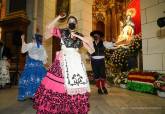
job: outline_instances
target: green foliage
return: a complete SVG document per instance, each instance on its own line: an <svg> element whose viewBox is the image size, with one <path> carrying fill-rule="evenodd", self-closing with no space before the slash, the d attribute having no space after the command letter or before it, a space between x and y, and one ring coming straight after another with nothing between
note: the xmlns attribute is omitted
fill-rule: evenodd
<svg viewBox="0 0 165 114"><path fill-rule="evenodd" d="M138 51L141 51L142 47L142 41L141 37L137 36L136 36L127 47L128 48L120 47L114 50L110 49L106 49L105 52L106 57L105 58L106 64L111 65L113 64L116 68L120 69L125 68L128 66L128 57L132 56L136 56L138 53Z"/></svg>

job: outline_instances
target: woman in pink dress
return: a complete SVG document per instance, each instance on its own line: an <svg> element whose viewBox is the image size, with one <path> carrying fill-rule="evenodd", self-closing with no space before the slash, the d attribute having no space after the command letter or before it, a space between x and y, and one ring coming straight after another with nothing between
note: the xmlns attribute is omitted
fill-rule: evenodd
<svg viewBox="0 0 165 114"><path fill-rule="evenodd" d="M61 40L61 49L60 51L56 53L56 56L52 65L50 66L46 75L38 89L35 95L33 100L34 102L34 107L37 111L37 114L87 114L89 110L89 101L88 101L90 89L89 82L86 72L85 68L78 50L80 48L83 46L87 49L89 53L93 53L95 51L93 47L92 41L88 38L82 37L84 36L80 33L76 32L77 23L77 19L73 16L69 16L67 23L68 23L68 27L63 29L55 28L55 26L54 26L59 19L63 18L63 16L59 16L56 18L47 26L46 31L45 37L46 39L51 37L54 36L54 38L60 38Z"/></svg>

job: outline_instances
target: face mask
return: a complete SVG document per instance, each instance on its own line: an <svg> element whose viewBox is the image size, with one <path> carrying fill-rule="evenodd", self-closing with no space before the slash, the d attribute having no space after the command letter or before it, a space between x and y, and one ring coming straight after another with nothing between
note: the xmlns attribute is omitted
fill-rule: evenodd
<svg viewBox="0 0 165 114"><path fill-rule="evenodd" d="M93 37L95 41L96 40L99 39L95 36Z"/></svg>
<svg viewBox="0 0 165 114"><path fill-rule="evenodd" d="M100 36L96 34L93 36L94 40L96 40L100 39Z"/></svg>
<svg viewBox="0 0 165 114"><path fill-rule="evenodd" d="M69 23L69 29L74 30L76 28L76 24L74 23Z"/></svg>

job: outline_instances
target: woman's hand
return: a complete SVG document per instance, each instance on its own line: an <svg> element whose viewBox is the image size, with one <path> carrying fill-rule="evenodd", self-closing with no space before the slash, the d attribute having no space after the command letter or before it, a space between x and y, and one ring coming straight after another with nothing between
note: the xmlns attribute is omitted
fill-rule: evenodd
<svg viewBox="0 0 165 114"><path fill-rule="evenodd" d="M83 40L83 37L79 35L75 34L75 32L71 32L72 39L73 38L75 38L76 37L82 40Z"/></svg>
<svg viewBox="0 0 165 114"><path fill-rule="evenodd" d="M22 33L21 37L23 44L25 41L25 35L23 34Z"/></svg>
<svg viewBox="0 0 165 114"><path fill-rule="evenodd" d="M62 19L66 17L66 13L64 12L62 12L59 14L60 18L61 19Z"/></svg>
<svg viewBox="0 0 165 114"><path fill-rule="evenodd" d="M84 37L81 36L76 34L73 32L71 32L71 36L74 37L76 37L82 40L85 48L87 49L90 54L94 53L95 51L94 46L93 48L93 43L90 39L89 41L90 38Z"/></svg>
<svg viewBox="0 0 165 114"><path fill-rule="evenodd" d="M24 39L25 37L25 35L23 33L21 36L21 39Z"/></svg>
<svg viewBox="0 0 165 114"><path fill-rule="evenodd" d="M73 32L71 32L71 38L73 39L77 39L75 38L79 36L77 35Z"/></svg>
<svg viewBox="0 0 165 114"><path fill-rule="evenodd" d="M74 33L75 32L71 32L71 34L72 38L76 38L74 37L81 39L83 42L88 44L87 37L86 39L83 37Z"/></svg>

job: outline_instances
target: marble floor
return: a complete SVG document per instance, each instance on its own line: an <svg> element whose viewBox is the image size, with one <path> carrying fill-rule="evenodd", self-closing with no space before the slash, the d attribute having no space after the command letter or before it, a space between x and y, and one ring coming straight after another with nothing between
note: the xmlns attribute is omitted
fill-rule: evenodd
<svg viewBox="0 0 165 114"><path fill-rule="evenodd" d="M96 88L93 86L91 86L91 91L92 89L90 100L90 106L91 106L89 114L165 114L165 98L161 98L155 95L131 91L128 90L115 87L108 87L109 93L108 95L98 95L97 92ZM13 88L0 89L0 114L35 114L35 110L32 109L32 104L31 100L27 100L23 102L20 102L16 100L17 92L17 86L11 87Z"/></svg>

